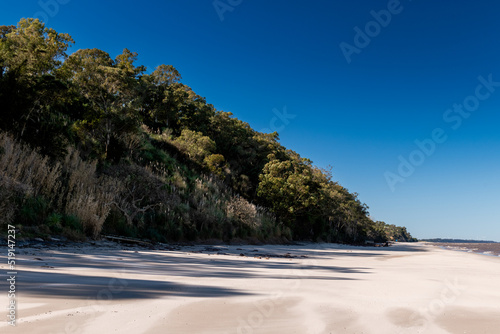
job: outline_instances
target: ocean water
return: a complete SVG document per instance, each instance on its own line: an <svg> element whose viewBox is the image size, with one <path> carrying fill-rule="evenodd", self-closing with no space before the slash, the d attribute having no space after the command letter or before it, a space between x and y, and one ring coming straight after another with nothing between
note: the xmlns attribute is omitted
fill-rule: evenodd
<svg viewBox="0 0 500 334"><path fill-rule="evenodd" d="M475 253L484 255L495 256L500 256L500 243L433 243L433 244L445 249L460 251Z"/></svg>

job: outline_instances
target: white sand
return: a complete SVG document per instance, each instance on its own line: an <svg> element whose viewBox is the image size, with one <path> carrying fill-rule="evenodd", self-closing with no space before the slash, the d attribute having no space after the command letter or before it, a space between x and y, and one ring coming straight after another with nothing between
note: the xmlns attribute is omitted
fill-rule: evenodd
<svg viewBox="0 0 500 334"><path fill-rule="evenodd" d="M213 246L225 255L218 255L214 249L203 251L207 246L187 247L171 251L121 249L108 243L101 243L99 248L19 249L17 286L18 320L16 328L9 326L4 315L0 327L1 333L217 333L397 333L475 333L500 334L500 258L441 249L424 244L398 244L388 248L354 247L328 244L293 246ZM0 292L0 305L8 306L7 291ZM1 264L0 272L3 283L8 266ZM293 258L269 256L274 255L287 255Z"/></svg>

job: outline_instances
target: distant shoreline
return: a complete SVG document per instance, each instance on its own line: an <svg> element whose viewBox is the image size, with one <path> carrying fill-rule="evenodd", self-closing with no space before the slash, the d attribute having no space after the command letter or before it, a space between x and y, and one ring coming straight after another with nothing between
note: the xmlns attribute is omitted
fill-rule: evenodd
<svg viewBox="0 0 500 334"><path fill-rule="evenodd" d="M463 242L459 243L439 242L441 243L435 242L428 242L431 244L447 250L461 251L470 253L474 253L482 255L495 256L500 256L500 243L465 243Z"/></svg>
<svg viewBox="0 0 500 334"><path fill-rule="evenodd" d="M500 242L495 241L491 240L484 240L464 239L447 239L437 238L433 238L431 239L421 239L419 240L423 242L438 243L453 243L458 244L458 243L462 244L463 243L472 244L479 243L484 244L482 243L491 244L497 243L500 244Z"/></svg>

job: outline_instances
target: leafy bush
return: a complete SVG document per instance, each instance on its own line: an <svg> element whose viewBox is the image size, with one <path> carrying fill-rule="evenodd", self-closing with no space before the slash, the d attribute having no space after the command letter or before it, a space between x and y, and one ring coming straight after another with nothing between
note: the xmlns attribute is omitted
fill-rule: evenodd
<svg viewBox="0 0 500 334"><path fill-rule="evenodd" d="M61 232L63 227L62 224L63 217L61 214L57 213L53 213L49 215L46 220L46 224L51 230L52 231L56 233L60 233Z"/></svg>
<svg viewBox="0 0 500 334"><path fill-rule="evenodd" d="M49 212L49 205L47 201L41 196L35 197L29 197L25 200L20 209L16 221L16 223L24 225L41 225L45 221L48 216Z"/></svg>

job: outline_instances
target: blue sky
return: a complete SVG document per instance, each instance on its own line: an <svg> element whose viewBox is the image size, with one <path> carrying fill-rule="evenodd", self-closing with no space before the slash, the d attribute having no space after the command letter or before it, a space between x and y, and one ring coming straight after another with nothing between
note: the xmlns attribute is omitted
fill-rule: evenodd
<svg viewBox="0 0 500 334"><path fill-rule="evenodd" d="M277 129L283 145L300 153L321 167L332 166L334 178L368 204L372 218L407 227L414 236L421 238L444 237L500 240L500 220L496 209L500 207L500 130L500 86L494 86L500 79L500 4L494 1L410 0L289 1L281 0L219 0L215 9L214 0L121 1L42 0L7 2L0 13L0 24L16 24L22 16L44 18L48 26L70 34L76 41L74 49L98 47L116 57L125 47L139 53L139 62L151 70L159 64L171 64L181 72L184 82L220 110L230 111L256 129ZM425 154L414 142L431 140L434 129L441 129L446 138ZM468 118L460 116L461 124L455 130L457 113L447 109L468 102ZM340 46L342 42L358 48L347 59ZM485 80L494 82L479 88L481 100L476 96L477 88ZM288 116L285 123L274 118L285 111ZM402 159L410 164L411 173L400 166ZM382 24L376 23L372 11L379 13ZM356 35L359 30L366 34L365 39Z"/></svg>

